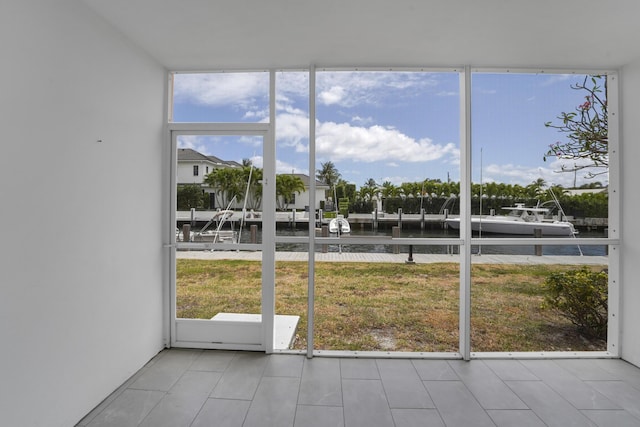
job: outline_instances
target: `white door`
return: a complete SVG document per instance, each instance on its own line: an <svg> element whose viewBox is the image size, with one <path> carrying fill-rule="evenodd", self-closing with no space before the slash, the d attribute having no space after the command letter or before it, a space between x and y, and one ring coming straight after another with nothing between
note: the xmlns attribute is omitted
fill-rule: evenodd
<svg viewBox="0 0 640 427"><path fill-rule="evenodd" d="M219 124L197 125L182 124L171 129L172 154L172 229L171 233L172 275L170 296L171 326L171 346L181 347L272 351L274 336L275 216L275 152L269 124ZM233 259L249 260L241 268L234 269ZM253 274L247 275L247 270L254 270Z"/></svg>

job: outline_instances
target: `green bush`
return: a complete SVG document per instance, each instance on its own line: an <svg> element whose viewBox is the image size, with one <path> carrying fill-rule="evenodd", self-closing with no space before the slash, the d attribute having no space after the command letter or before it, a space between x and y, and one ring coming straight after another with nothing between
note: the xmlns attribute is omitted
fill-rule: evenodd
<svg viewBox="0 0 640 427"><path fill-rule="evenodd" d="M595 272L584 267L578 270L573 270L562 273L555 273L548 276L544 283L545 297L545 305L557 310L577 327L582 334L595 338L606 339L607 331L608 276L607 271Z"/></svg>

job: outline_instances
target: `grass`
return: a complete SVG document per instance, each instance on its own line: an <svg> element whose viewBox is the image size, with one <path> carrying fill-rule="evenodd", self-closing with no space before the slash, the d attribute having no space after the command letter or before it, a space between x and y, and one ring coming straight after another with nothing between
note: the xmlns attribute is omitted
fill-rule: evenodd
<svg viewBox="0 0 640 427"><path fill-rule="evenodd" d="M316 263L314 348L320 349L367 351L456 352L459 344L459 265L454 263L424 264L348 263ZM588 340L578 334L573 325L557 313L542 307L543 297L541 285L548 274L573 268L559 265L481 265L472 265L471 351L581 351L606 350L606 342ZM185 318L210 318L219 312L260 313L261 285L261 266L259 262L234 260L212 261L178 259L177 264L177 316ZM276 262L276 313L301 316L293 348L306 349L308 264L301 262Z"/></svg>

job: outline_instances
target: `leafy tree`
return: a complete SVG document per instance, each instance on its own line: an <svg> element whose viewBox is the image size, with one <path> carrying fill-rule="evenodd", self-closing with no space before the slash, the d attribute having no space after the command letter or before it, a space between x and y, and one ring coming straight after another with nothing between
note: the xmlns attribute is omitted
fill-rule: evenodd
<svg viewBox="0 0 640 427"><path fill-rule="evenodd" d="M177 189L177 209L184 211L189 210L192 208L199 209L204 207L205 196L202 189L199 185L195 184L186 184L188 185L179 186Z"/></svg>
<svg viewBox="0 0 640 427"><path fill-rule="evenodd" d="M378 189L378 185L373 178L369 178L365 183L360 189L359 194L360 198L365 201L371 201L375 197L376 197L379 191Z"/></svg>
<svg viewBox="0 0 640 427"><path fill-rule="evenodd" d="M248 197L246 201L246 205L247 209L261 209L262 193L262 186L261 182L263 177L263 170L260 168L251 168L250 164L243 167L243 181L245 186L249 182L249 188Z"/></svg>
<svg viewBox="0 0 640 427"><path fill-rule="evenodd" d="M279 209L287 209L292 199L292 195L295 193L299 194L305 191L304 183L300 177L288 174L276 175L276 202Z"/></svg>
<svg viewBox="0 0 640 427"><path fill-rule="evenodd" d="M246 184L245 173L244 169L236 168L218 168L220 169L215 169L205 177L204 182L215 189L216 198L221 206L226 207L235 196L237 202L241 202L244 198L244 193Z"/></svg>
<svg viewBox="0 0 640 427"><path fill-rule="evenodd" d="M338 171L333 162L329 161L321 164L321 168L316 171L316 178L320 181L328 185L332 189L338 182L341 177L341 175Z"/></svg>
<svg viewBox="0 0 640 427"><path fill-rule="evenodd" d="M545 123L546 127L555 128L561 133L566 135L567 141L552 143L544 158L551 157L574 161L573 166L562 165L561 172L575 172L584 169L588 169L586 177L591 178L608 172L608 126L607 103L607 76L595 76L586 76L582 82L570 86L574 90L586 91L585 102L576 107L575 111L561 113L557 118L558 122L554 123L550 122Z"/></svg>

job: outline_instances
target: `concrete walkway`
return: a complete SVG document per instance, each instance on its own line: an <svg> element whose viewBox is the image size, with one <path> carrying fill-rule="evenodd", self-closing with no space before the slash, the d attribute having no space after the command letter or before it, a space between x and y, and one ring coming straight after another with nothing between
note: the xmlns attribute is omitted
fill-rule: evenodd
<svg viewBox="0 0 640 427"><path fill-rule="evenodd" d="M575 265L608 265L608 257L604 256L545 256L523 255L472 255L472 263L477 264L483 263L488 264L552 264ZM406 253L401 254L381 253L347 253L331 252L327 253L315 253L316 262L372 262L395 263L405 263L408 257ZM177 259L199 259L210 260L233 259L260 261L262 255L260 251L177 251ZM460 262L460 255L432 254L413 254L414 263L435 263ZM276 252L276 261L293 261L306 262L308 258L308 252Z"/></svg>

